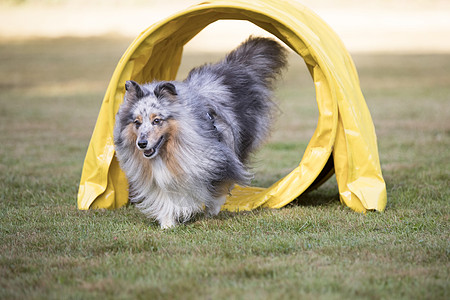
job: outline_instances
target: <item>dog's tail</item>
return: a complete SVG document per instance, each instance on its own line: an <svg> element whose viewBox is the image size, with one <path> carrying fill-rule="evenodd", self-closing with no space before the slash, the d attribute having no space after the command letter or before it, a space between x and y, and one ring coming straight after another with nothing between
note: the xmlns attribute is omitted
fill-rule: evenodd
<svg viewBox="0 0 450 300"><path fill-rule="evenodd" d="M272 92L276 80L287 63L287 50L273 39L258 37L251 37L227 55L225 59L215 64L209 64L192 70L186 80L191 90L196 92L215 113L215 124L228 146L234 149L241 162L246 162L251 152L258 148L267 136L275 114L275 106L272 100Z"/></svg>
<svg viewBox="0 0 450 300"><path fill-rule="evenodd" d="M277 76L281 74L282 69L286 67L287 63L287 50L273 39L261 37L250 37L238 47L227 55L225 59L226 63L235 65L241 68L246 68L249 72L251 74L260 80L266 87L271 88Z"/></svg>

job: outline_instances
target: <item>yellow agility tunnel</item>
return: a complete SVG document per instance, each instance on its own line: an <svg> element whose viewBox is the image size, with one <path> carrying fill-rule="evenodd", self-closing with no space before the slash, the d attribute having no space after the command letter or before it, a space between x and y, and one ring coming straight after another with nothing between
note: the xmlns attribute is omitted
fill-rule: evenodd
<svg viewBox="0 0 450 300"><path fill-rule="evenodd" d="M335 172L341 202L357 212L372 210L383 211L387 200L385 183L381 172L374 126L360 87L358 76L352 59L341 41L331 28L314 13L294 0L219 0L204 2L186 9L150 27L139 35L123 55L114 72L105 95L85 159L78 194L78 208L84 210L92 208L118 208L128 203L128 184L115 156L113 137L115 117L125 93L125 82L131 79L141 83L156 80L174 80L181 61L184 45L211 23L220 20L247 20L275 36L304 59L314 82L319 115L316 129L298 165L287 175L268 188L248 187L235 187L222 208L229 211L250 210L259 207L281 208L303 193L320 185Z"/></svg>

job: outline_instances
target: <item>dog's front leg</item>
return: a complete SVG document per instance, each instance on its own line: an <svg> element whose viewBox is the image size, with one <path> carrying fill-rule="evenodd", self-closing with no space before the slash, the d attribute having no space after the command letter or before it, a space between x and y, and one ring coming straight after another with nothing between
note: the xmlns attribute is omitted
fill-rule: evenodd
<svg viewBox="0 0 450 300"><path fill-rule="evenodd" d="M158 220L160 224L161 228L161 229L165 229L174 227L178 224L173 216L165 216Z"/></svg>
<svg viewBox="0 0 450 300"><path fill-rule="evenodd" d="M213 217L219 214L220 211L222 206L225 202L226 198L225 194L224 196L218 197L213 199L213 201L207 205L206 204L205 211L207 216L209 217Z"/></svg>

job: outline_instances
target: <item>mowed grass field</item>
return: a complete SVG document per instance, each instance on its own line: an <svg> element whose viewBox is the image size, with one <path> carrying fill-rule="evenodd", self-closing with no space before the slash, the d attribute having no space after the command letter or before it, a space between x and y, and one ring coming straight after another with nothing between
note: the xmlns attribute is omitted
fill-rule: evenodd
<svg viewBox="0 0 450 300"><path fill-rule="evenodd" d="M188 224L163 232L156 223L147 219L132 206L116 210L77 211L76 196L84 157L106 87L119 59L132 40L110 38L68 39L35 40L20 42L0 42L0 299L450 299L449 185L450 173L450 55L354 55L363 90L376 127L383 174L387 184L388 204L385 213L358 214L340 204L334 177L317 190L301 197L292 204L277 210L264 209L242 213L220 213L218 217L209 220L200 215ZM267 186L282 177L297 165L316 126L317 114L313 84L300 58L292 55L289 68L278 90L280 112L274 133L268 144L254 158L257 185ZM183 77L192 66L215 60L221 56L191 53L185 55L179 75Z"/></svg>

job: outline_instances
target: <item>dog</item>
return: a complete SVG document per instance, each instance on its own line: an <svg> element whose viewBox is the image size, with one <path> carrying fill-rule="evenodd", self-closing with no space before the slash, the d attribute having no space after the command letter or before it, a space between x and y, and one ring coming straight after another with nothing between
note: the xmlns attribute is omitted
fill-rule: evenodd
<svg viewBox="0 0 450 300"><path fill-rule="evenodd" d="M125 96L117 114L114 130L114 140L117 159L128 180L130 201L148 217L157 220L162 228L168 228L187 221L194 215L204 210L207 216L217 215L234 185L248 185L252 177L248 166L250 154L258 148L267 137L274 119L276 106L272 98L274 85L287 63L287 50L273 39L258 37L250 37L221 61L215 64L208 64L192 69L184 81L159 81L143 84L130 80L125 83Z"/></svg>

